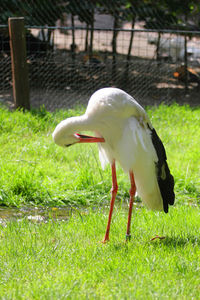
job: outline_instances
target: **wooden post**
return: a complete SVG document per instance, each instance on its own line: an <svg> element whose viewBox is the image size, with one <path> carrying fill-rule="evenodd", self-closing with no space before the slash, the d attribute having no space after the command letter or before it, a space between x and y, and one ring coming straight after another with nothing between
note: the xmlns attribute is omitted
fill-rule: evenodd
<svg viewBox="0 0 200 300"><path fill-rule="evenodd" d="M187 46L187 37L185 33L184 40L184 65L185 81L185 93L187 94L189 89L188 88L188 61Z"/></svg>
<svg viewBox="0 0 200 300"><path fill-rule="evenodd" d="M24 23L24 17L17 18L13 17L8 19L10 42L11 53L12 69L13 91L13 95L16 108L30 109L29 90L28 67L26 59L26 37Z"/></svg>

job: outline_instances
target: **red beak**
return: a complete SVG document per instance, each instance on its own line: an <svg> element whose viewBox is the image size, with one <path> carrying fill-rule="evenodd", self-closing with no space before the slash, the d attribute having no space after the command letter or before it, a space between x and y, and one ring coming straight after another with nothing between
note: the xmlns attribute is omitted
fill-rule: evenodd
<svg viewBox="0 0 200 300"><path fill-rule="evenodd" d="M75 135L74 133L75 137L77 137L79 139L79 143L100 143L105 142L105 139L102 137L96 137L84 135L76 133Z"/></svg>

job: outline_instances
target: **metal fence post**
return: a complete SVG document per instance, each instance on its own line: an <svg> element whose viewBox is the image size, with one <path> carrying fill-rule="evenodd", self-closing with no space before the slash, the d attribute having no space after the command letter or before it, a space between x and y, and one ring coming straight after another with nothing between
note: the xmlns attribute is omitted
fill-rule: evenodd
<svg viewBox="0 0 200 300"><path fill-rule="evenodd" d="M26 37L24 23L24 17L17 18L13 17L8 19L10 42L11 53L12 69L13 91L13 95L16 108L30 109L29 89L28 70L28 66L26 60Z"/></svg>

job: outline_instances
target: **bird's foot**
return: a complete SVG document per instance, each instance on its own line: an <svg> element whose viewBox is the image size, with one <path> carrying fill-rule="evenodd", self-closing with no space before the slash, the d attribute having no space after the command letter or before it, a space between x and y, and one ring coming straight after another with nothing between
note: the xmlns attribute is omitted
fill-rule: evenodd
<svg viewBox="0 0 200 300"><path fill-rule="evenodd" d="M157 239L160 239L161 240L166 238L163 236L159 236L157 235L150 240L153 241Z"/></svg>
<svg viewBox="0 0 200 300"><path fill-rule="evenodd" d="M131 239L131 234L126 234L126 242L130 241Z"/></svg>
<svg viewBox="0 0 200 300"><path fill-rule="evenodd" d="M109 240L105 240L105 239L100 242L104 244L105 244L109 242Z"/></svg>
<svg viewBox="0 0 200 300"><path fill-rule="evenodd" d="M107 236L106 235L102 241L103 244L107 244L105 243L109 242L109 237Z"/></svg>

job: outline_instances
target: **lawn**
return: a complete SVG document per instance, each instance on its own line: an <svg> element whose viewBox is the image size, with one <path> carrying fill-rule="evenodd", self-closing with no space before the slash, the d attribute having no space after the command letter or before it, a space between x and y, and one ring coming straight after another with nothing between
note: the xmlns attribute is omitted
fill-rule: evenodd
<svg viewBox="0 0 200 300"><path fill-rule="evenodd" d="M111 172L109 166L103 171L99 163L97 146L90 144L81 144L64 149L55 145L52 140L51 135L55 127L62 119L74 115L78 115L84 112L84 108L50 113L44 110L22 113L18 111L12 112L0 107L0 166L1 170L0 177L0 205L12 205L17 206L30 204L37 205L61 205L70 203L77 205L96 204L104 202L110 197L111 179ZM200 108L191 108L187 106L179 106L175 104L169 107L162 105L158 107L147 108L148 113L166 148L170 168L175 178L176 202L182 204L186 203L199 204L200 182L200 157L199 152L200 130ZM128 197L129 183L128 177L119 166L117 170L119 187L119 198L124 199Z"/></svg>
<svg viewBox="0 0 200 300"><path fill-rule="evenodd" d="M51 113L44 110L23 113L19 111L11 112L4 108L0 107L0 150L1 154L0 167L0 206L48 206L53 207L67 205L78 208L79 213L74 213L66 222L56 221L50 217L47 222L33 223L25 219L0 224L0 299L107 299L199 299L200 279L200 236L199 232L200 216L200 157L199 152L200 130L200 108L174 105L168 106L148 107L147 111L166 148L170 169L175 178L176 205L170 208L169 214L150 212L137 201L133 211L132 240L128 243L124 242L126 229L129 180L118 165L117 169L119 189L110 235L111 241L105 245L100 242L104 235L108 212L108 204L110 199L111 175L109 166L103 171L99 165L97 146L81 144L63 150L52 143L51 134L57 123L67 117L84 113L84 107ZM164 235L165 239L152 242L149 240L157 234Z"/></svg>
<svg viewBox="0 0 200 300"><path fill-rule="evenodd" d="M13 221L8 223L6 227L2 227L0 235L0 299L182 299L200 299L199 293L200 285L200 239L199 235L200 213L199 209L185 205L171 209L168 215L150 212L143 208L133 211L132 237L130 242L125 243L125 234L127 214L124 209L115 208L111 231L110 242L106 244L100 242L104 235L107 218L107 210L88 211L72 217L66 222L57 222L50 220L46 223L35 224L24 220L17 222ZM162 240L149 241L156 234L165 235L166 239Z"/></svg>

